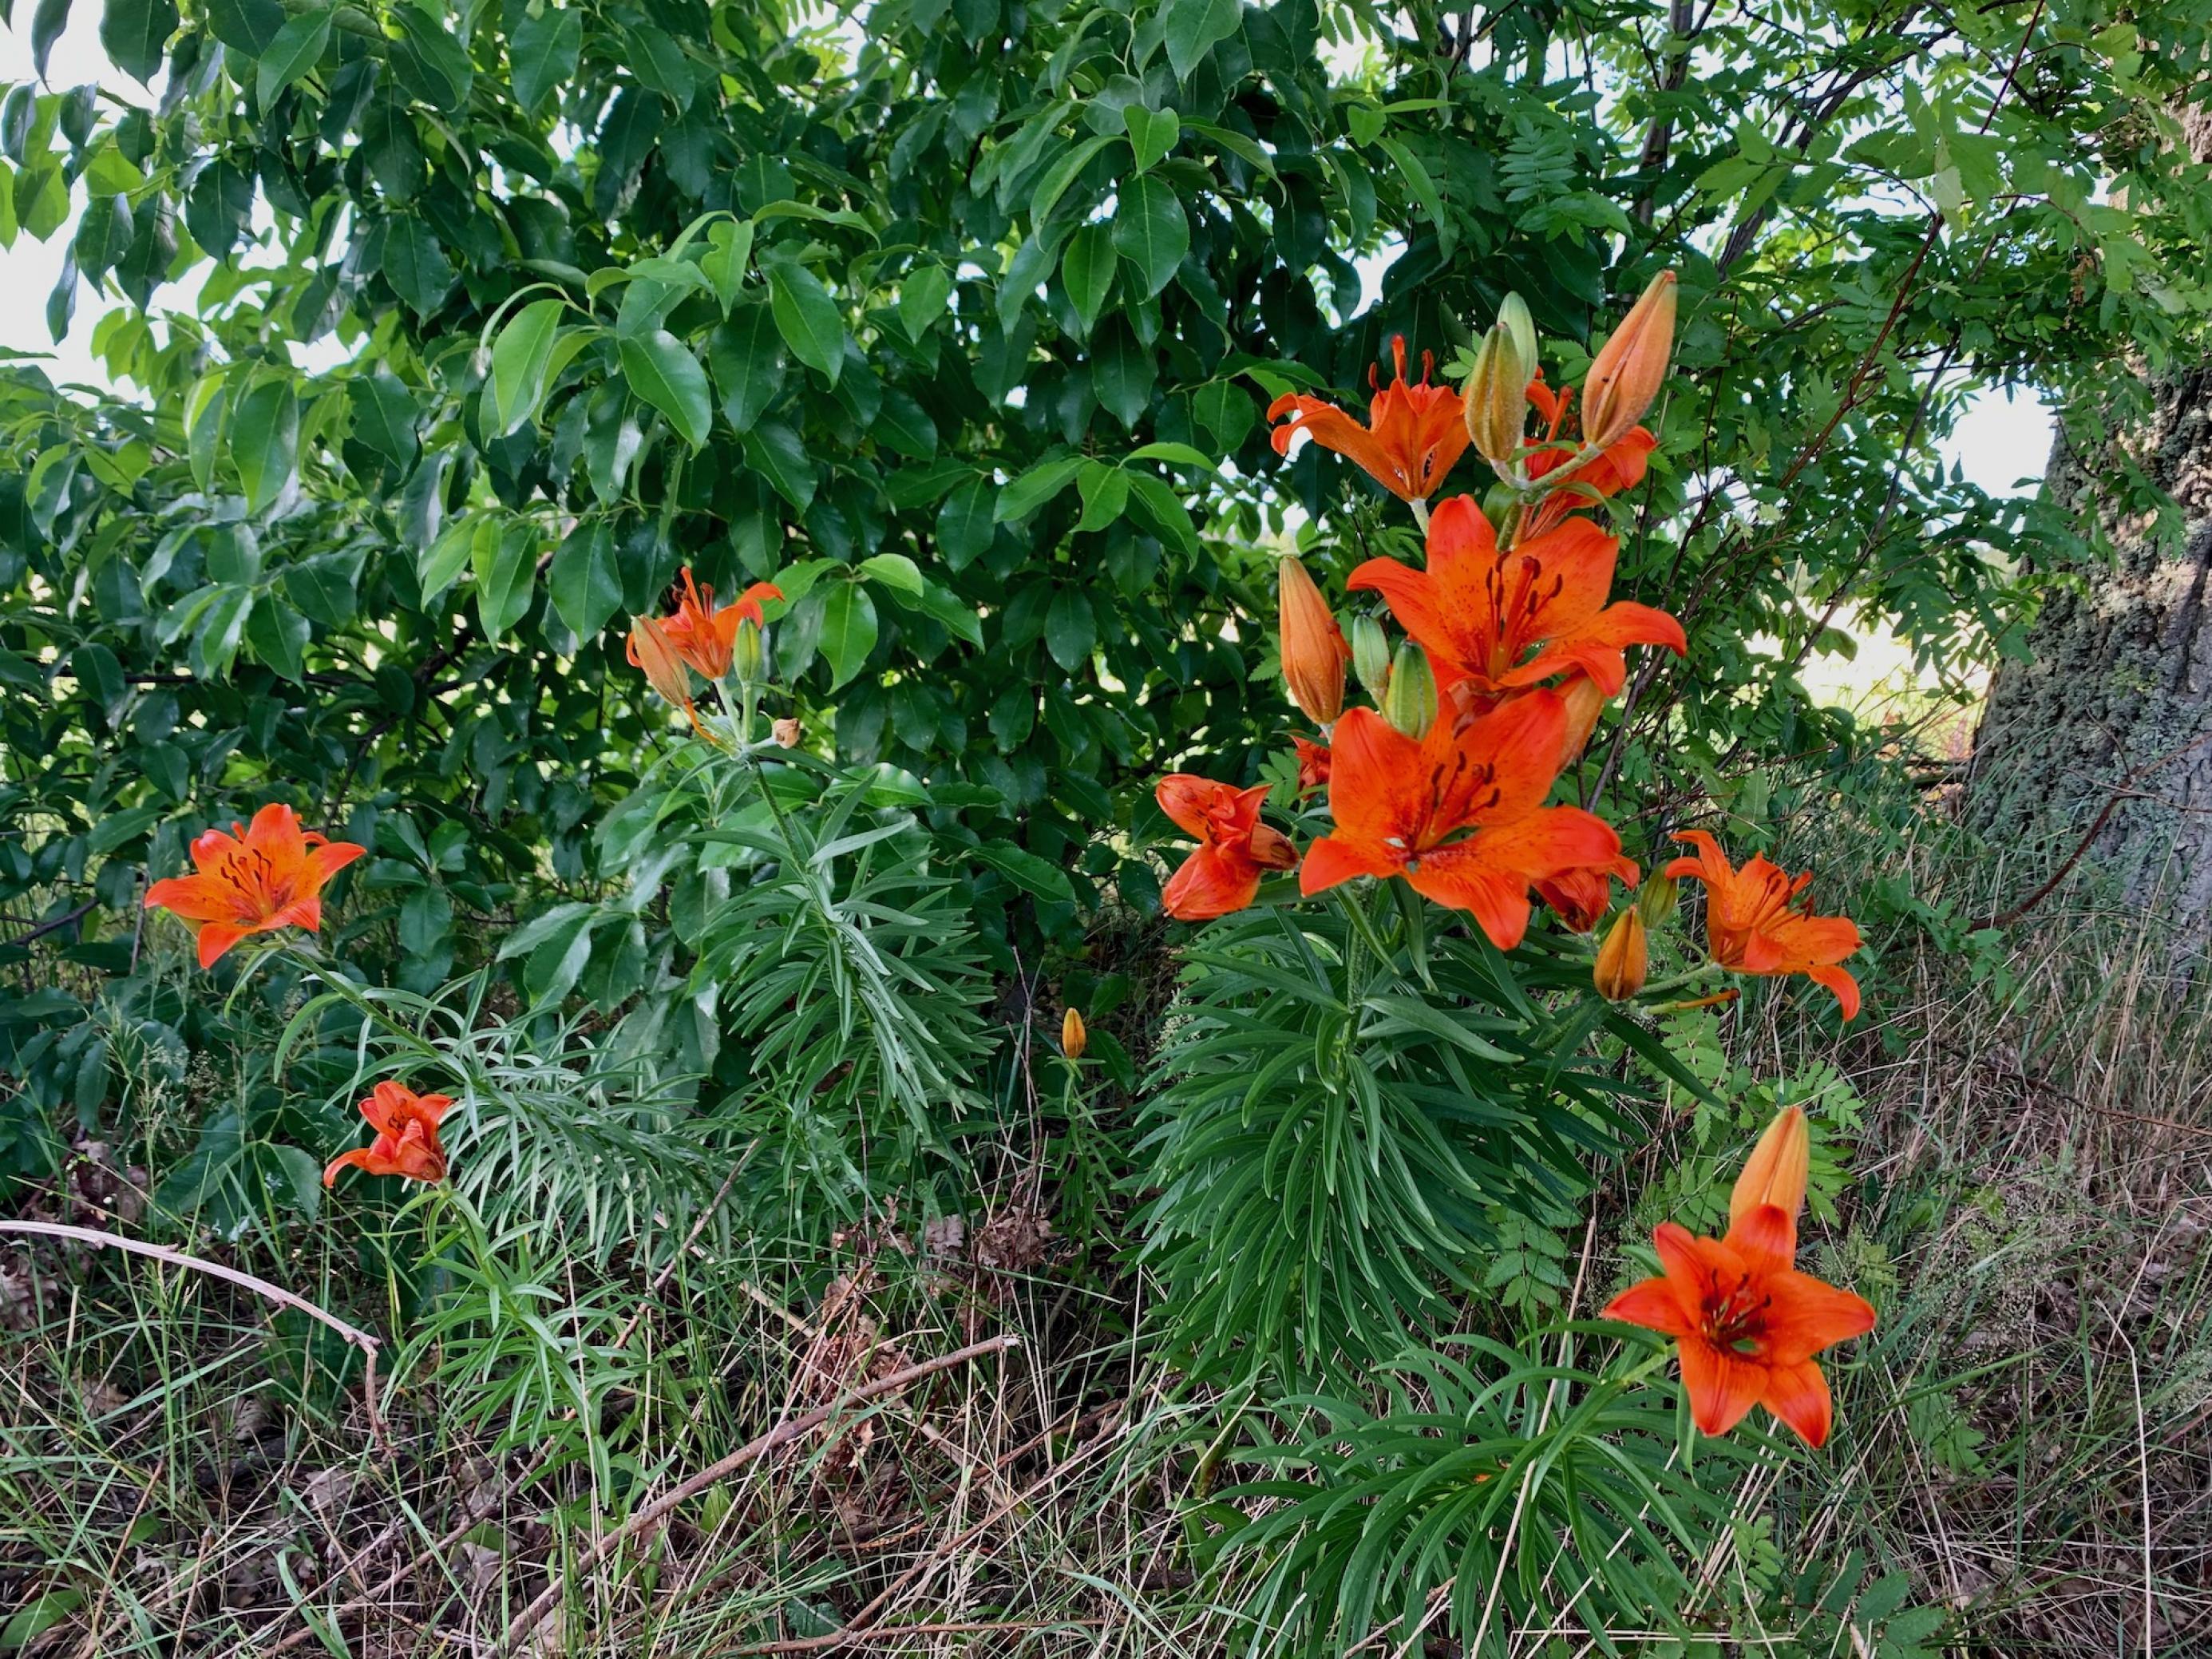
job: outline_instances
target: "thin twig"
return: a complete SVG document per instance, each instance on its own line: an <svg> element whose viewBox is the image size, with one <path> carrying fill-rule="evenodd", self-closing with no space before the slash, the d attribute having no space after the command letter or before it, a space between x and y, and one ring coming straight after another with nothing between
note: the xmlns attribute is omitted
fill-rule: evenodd
<svg viewBox="0 0 2212 1659"><path fill-rule="evenodd" d="M19 948L26 946L46 936L62 930L82 920L97 907L99 900L95 895L64 915L38 925L15 939L0 945L0 948Z"/></svg>
<svg viewBox="0 0 2212 1659"><path fill-rule="evenodd" d="M104 1231L59 1224L0 1219L0 1232L56 1237L143 1255L229 1282L318 1321L362 1351L364 1357L363 1397L372 1435L386 1454L393 1451L379 1409L377 1379L379 1340L289 1290L250 1273L168 1248Z"/></svg>
<svg viewBox="0 0 2212 1659"><path fill-rule="evenodd" d="M1010 1333L984 1340L849 1390L831 1404L781 1423L672 1488L669 1492L633 1513L621 1526L583 1553L571 1573L592 1568L639 1533L658 1523L678 1505L781 1446L823 1425L842 1411L969 1361L1018 1346L1021 1338ZM560 1601L569 1576L556 1572L548 1586L514 1619L496 1651L511 1656Z"/></svg>

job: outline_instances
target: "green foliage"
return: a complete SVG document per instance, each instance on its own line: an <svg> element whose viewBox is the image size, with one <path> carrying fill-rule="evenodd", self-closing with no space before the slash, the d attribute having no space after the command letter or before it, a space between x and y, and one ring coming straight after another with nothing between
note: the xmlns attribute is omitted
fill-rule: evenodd
<svg viewBox="0 0 2212 1659"><path fill-rule="evenodd" d="M1183 957L1187 972L1149 1098L1148 1250L1164 1280L1178 1352L1198 1374L1336 1378L1396 1358L1411 1334L1437 1329L1501 1261L1532 1306L1545 1274L1523 1253L1556 1261L1557 1241L1533 1242L1579 1208L1589 1190L1587 1160L1612 1155L1632 1139L1620 1083L1576 1057L1601 1025L1672 1065L1630 1022L1588 994L1589 959L1534 940L1508 961L1474 929L1445 928L1388 889L1300 913L1267 905L1214 924Z"/></svg>

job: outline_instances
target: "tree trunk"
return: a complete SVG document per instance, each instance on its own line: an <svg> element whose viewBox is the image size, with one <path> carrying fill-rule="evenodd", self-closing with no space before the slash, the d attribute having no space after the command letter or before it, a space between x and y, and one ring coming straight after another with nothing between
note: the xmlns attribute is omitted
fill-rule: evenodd
<svg viewBox="0 0 2212 1659"><path fill-rule="evenodd" d="M2139 520L2102 523L2118 556L2079 568L2080 585L2051 593L2028 636L2029 660L2005 662L1996 674L1977 738L1965 806L1968 822L1997 841L2063 857L2117 794L2120 799L2091 852L2119 876L2133 902L2168 894L2180 917L2212 916L2212 628L2207 628L2208 566L2212 566L2212 368L2154 381L2154 414L2145 428L2107 441L2128 446L2182 507L2179 533ZM2060 434L2045 483L2053 501L2087 517L2096 511L2092 486L2108 454L2078 453Z"/></svg>
<svg viewBox="0 0 2212 1659"><path fill-rule="evenodd" d="M1966 819L2001 843L2064 858L2109 805L2112 810L2089 850L2120 878L2130 902L2169 901L2175 916L2193 927L2212 915L2212 629L2206 626L2208 567L2212 565L2212 364L2152 380L2153 414L2140 429L2108 435L2094 451L2078 452L2058 434L2045 483L2051 501L2105 534L2117 556L2078 567L2079 584L2051 594L2029 635L2027 661L2006 661L1996 673L1978 734L1965 803ZM2100 514L2094 483L2125 456L2132 456L2180 507L2180 529ZM2200 162L2212 155L2212 107L2196 104L2179 111L2184 143Z"/></svg>

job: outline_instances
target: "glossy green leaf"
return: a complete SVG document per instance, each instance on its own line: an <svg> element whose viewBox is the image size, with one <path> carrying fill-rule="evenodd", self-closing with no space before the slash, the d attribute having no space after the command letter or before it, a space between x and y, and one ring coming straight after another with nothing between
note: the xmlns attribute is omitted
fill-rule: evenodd
<svg viewBox="0 0 2212 1659"><path fill-rule="evenodd" d="M112 63L142 82L149 83L163 64L166 44L179 27L179 15L173 0L104 0L100 31L101 46ZM45 52L38 49L34 30L34 52L44 74ZM41 21L48 10L42 3L36 16Z"/></svg>
<svg viewBox="0 0 2212 1659"><path fill-rule="evenodd" d="M1172 188L1158 177L1147 175L1126 186L1113 221L1112 245L1132 265L1141 277L1140 292L1146 299L1159 294L1172 278L1190 246L1189 224L1182 204Z"/></svg>
<svg viewBox="0 0 2212 1659"><path fill-rule="evenodd" d="M289 18L256 65L256 97L265 106L272 104L286 88L314 69L325 52L331 33L331 11L318 8Z"/></svg>
<svg viewBox="0 0 2212 1659"><path fill-rule="evenodd" d="M878 621L874 605L865 588L857 582L839 581L830 584L824 595L819 649L830 667L832 690L846 684L864 666L878 638Z"/></svg>
<svg viewBox="0 0 2212 1659"><path fill-rule="evenodd" d="M613 532L605 520L594 520L572 529L555 553L549 574L550 597L556 612L579 640L587 642L596 638L623 605L623 588Z"/></svg>
<svg viewBox="0 0 2212 1659"><path fill-rule="evenodd" d="M834 386L842 368L846 337L843 321L834 300L814 273L792 261L781 258L767 264L774 319L793 357L823 374Z"/></svg>
<svg viewBox="0 0 2212 1659"><path fill-rule="evenodd" d="M483 393L482 423L487 436L502 436L534 420L544 398L560 326L568 306L562 299L549 298L532 302L514 313L502 326L492 349L490 368Z"/></svg>
<svg viewBox="0 0 2212 1659"><path fill-rule="evenodd" d="M1119 262L1112 227L1092 222L1079 228L1070 238L1062 256L1062 279L1086 331L1095 326L1112 289Z"/></svg>
<svg viewBox="0 0 2212 1659"><path fill-rule="evenodd" d="M545 0L535 0L514 26L511 45L511 87L517 104L526 111L536 111L550 94L574 80L579 64L583 33L581 12L570 7L556 8Z"/></svg>
<svg viewBox="0 0 2212 1659"><path fill-rule="evenodd" d="M640 398L667 416L675 429L695 448L704 445L712 426L713 409L706 373L687 347L665 329L639 337L623 337L618 343L624 378Z"/></svg>
<svg viewBox="0 0 2212 1659"><path fill-rule="evenodd" d="M243 486L248 513L258 514L271 504L296 476L300 411L297 398L289 378L261 379L240 398L228 433L230 454Z"/></svg>

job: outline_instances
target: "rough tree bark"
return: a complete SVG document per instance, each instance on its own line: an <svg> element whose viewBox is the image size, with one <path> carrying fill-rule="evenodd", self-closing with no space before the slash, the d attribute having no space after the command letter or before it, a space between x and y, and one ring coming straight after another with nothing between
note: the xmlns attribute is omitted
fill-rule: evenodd
<svg viewBox="0 0 2212 1659"><path fill-rule="evenodd" d="M2131 902L2165 901L2180 920L2212 921L2212 364L2153 380L2154 414L2141 429L2112 435L2100 450L2077 452L2061 434L2055 443L2045 485L2052 501L2091 521L2097 477L2123 444L2181 507L2179 533L2143 520L2102 522L2118 558L2082 568L2081 589L2052 594L2031 631L2028 661L2004 663L1996 676L1978 735L1964 808L1968 823L2001 842L2065 855L2118 792L2122 799L2092 845L2091 854L2118 875ZM2198 106L2185 120L2186 143L2200 160L2212 153L2212 112Z"/></svg>

